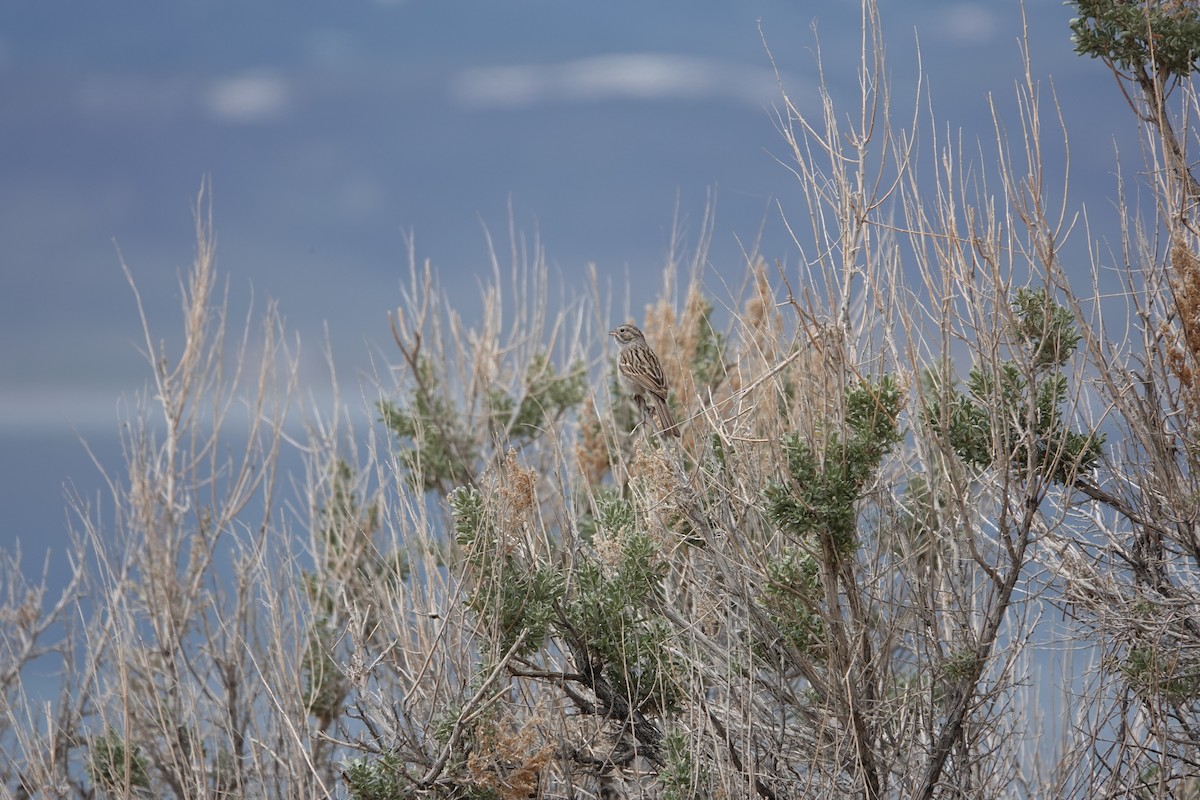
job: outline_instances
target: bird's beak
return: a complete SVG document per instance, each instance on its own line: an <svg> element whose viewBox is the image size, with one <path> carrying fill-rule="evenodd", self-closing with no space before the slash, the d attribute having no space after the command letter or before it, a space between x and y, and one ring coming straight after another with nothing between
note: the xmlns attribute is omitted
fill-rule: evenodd
<svg viewBox="0 0 1200 800"><path fill-rule="evenodd" d="M608 332L608 335L611 336L615 337L617 334L617 329L613 329Z"/></svg>

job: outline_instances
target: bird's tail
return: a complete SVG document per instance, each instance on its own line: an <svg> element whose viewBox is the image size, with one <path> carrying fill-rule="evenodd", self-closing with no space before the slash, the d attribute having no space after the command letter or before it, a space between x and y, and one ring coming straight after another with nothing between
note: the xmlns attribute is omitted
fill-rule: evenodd
<svg viewBox="0 0 1200 800"><path fill-rule="evenodd" d="M680 432L678 426L673 417L665 399L661 398L656 395L651 395L654 399L654 404L655 412L661 433L668 436L680 437Z"/></svg>

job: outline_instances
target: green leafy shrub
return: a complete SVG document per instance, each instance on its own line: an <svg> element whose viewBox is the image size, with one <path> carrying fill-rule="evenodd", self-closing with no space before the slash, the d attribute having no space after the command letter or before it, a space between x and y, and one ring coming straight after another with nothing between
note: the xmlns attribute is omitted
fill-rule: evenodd
<svg viewBox="0 0 1200 800"><path fill-rule="evenodd" d="M149 789L148 764L138 745L128 745L116 731L110 729L102 736L92 741L87 764L88 773L92 781L102 792L115 796L127 796L131 789Z"/></svg>
<svg viewBox="0 0 1200 800"><path fill-rule="evenodd" d="M811 553L789 547L780 555L772 558L767 565L767 579L761 602L771 615L771 620L790 645L805 654L819 655L822 651L825 632L819 609L821 594L819 565Z"/></svg>
<svg viewBox="0 0 1200 800"><path fill-rule="evenodd" d="M1025 479L1041 478L1064 485L1093 469L1100 456L1105 437L1100 431L1070 431L1062 414L1069 386L1063 368L1078 346L1080 335L1069 312L1050 298L1044 288L1017 290L1011 304L1016 315L1012 330L1014 349L1023 355L1020 361L1013 359L1002 362L994 371L975 366L969 372L965 392L932 373L926 373L922 416L926 424L946 441L964 462L983 468L1004 463Z"/></svg>
<svg viewBox="0 0 1200 800"><path fill-rule="evenodd" d="M1079 15L1069 24L1076 53L1101 59L1126 73L1140 73L1144 70L1152 70L1166 77L1187 78L1196 67L1200 52L1200 13L1194 3L1177 2L1173 0L1144 0L1137 2L1122 0L1070 0Z"/></svg>
<svg viewBox="0 0 1200 800"><path fill-rule="evenodd" d="M836 557L847 557L856 547L856 503L868 481L878 469L884 456L903 439L898 420L904 398L892 377L884 376L877 384L863 383L847 391L844 429L827 431L825 445L819 450L796 433L786 435L782 444L790 480L786 483L774 483L766 489L767 516L780 529L801 541L813 536L830 543Z"/></svg>

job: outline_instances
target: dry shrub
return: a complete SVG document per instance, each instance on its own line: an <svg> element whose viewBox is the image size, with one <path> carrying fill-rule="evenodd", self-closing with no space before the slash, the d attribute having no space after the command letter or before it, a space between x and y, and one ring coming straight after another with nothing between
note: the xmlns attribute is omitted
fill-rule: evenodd
<svg viewBox="0 0 1200 800"><path fill-rule="evenodd" d="M681 258L667 257L663 296L645 305L643 328L662 361L685 434L680 444L640 429L607 386L613 363L600 293L551 303L544 254L513 244L514 264L494 264L478 321L461 319L430 266L415 259L391 326L398 362L378 391L386 428L357 428L341 405L293 414L298 359L270 309L252 347L228 348L213 273L212 231L200 220L197 262L186 284L183 347L173 360L146 330L152 388L134 408L123 475L111 474L112 519L82 507L76 578L57 604L8 557L0 613L0 776L13 793L260 797L608 798L1186 796L1200 752L1197 546L1193 455L1164 446L1179 415L1195 418L1200 339L1200 263L1185 236L1171 239L1171 305L1161 280L1129 288L1146 346L1108 341L1090 319L1056 256L1068 211L1048 208L1043 162L1039 102L1029 65L1019 96L1024 154L1000 135L977 184L959 177L976 156L938 143L934 174L918 169L916 141L940 125L892 109L875 4L866 2L858 116L845 117L823 89L815 114L783 95L779 120L800 192L795 270L748 257L742 298L717 296L704 286L710 219L697 242L681 307L672 295ZM1048 368L1022 339L1040 332L1014 308L1014 291L1029 286L1080 330L1079 352ZM1067 675L1062 695L1085 684L1057 741L1036 740L1047 698L1032 693L1050 664ZM1073 647L1103 646L1099 668L1080 676L1039 624L1054 603L1090 624L1064 630ZM20 671L49 653L68 666L52 716L19 690ZM1083 453L1100 400L1128 437L1101 458L1062 466L1069 436ZM302 466L281 476L285 451ZM1175 407L1168 373L1184 391Z"/></svg>
<svg viewBox="0 0 1200 800"><path fill-rule="evenodd" d="M1174 325L1164 324L1163 334L1168 338L1167 362L1181 386L1189 427L1195 423L1200 406L1200 383L1197 379L1197 369L1200 364L1200 260L1181 234L1172 239L1169 251L1169 262L1171 267L1170 282L1176 315Z"/></svg>

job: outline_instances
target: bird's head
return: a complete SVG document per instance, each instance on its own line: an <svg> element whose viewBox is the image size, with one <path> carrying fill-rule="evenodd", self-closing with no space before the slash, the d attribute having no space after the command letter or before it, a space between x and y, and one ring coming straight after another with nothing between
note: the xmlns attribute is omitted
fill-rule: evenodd
<svg viewBox="0 0 1200 800"><path fill-rule="evenodd" d="M633 324L624 324L610 331L609 335L615 337L620 344L626 344L640 340L644 340L644 336L640 330Z"/></svg>

